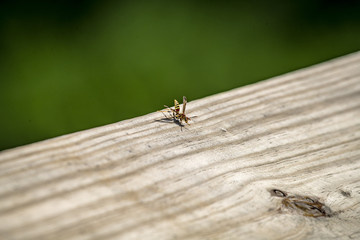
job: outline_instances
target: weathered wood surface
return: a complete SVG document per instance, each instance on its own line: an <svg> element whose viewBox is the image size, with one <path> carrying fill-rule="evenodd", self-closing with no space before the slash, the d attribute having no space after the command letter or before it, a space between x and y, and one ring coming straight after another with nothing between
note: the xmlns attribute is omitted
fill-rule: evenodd
<svg viewBox="0 0 360 240"><path fill-rule="evenodd" d="M222 239L360 239L360 52L341 58L255 84L201 99L189 102L187 108L189 116L196 115L192 125L181 129L177 124L155 121L162 118L162 114L157 112L140 117L1 152L0 161L0 239ZM276 197L272 188L289 193L286 198L280 191Z"/></svg>

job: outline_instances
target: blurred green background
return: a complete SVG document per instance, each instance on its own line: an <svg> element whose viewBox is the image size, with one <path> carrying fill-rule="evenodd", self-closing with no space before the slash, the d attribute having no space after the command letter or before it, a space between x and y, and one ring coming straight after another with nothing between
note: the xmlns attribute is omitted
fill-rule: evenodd
<svg viewBox="0 0 360 240"><path fill-rule="evenodd" d="M0 2L0 146L1 150L142 115L162 109L164 104L172 105L174 98L180 99L184 94L189 101L252 83L359 50L360 44L360 1L235 1L56 1L10 1Z"/></svg>

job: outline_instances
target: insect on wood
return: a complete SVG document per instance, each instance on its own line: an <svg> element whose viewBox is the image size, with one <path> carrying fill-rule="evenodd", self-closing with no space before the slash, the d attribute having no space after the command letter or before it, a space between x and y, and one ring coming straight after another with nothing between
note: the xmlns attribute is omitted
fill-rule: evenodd
<svg viewBox="0 0 360 240"><path fill-rule="evenodd" d="M170 113L170 117L169 117L164 114L164 116L168 119L172 119L178 121L181 125L183 121L187 124L189 125L191 124L187 121L191 120L191 118L186 116L185 112L186 108L187 100L185 96L183 96L183 101L182 112L180 112L180 107L179 103L175 98L174 103L174 108L169 107L166 105L164 105L167 109L168 110L158 111L163 113L165 112Z"/></svg>

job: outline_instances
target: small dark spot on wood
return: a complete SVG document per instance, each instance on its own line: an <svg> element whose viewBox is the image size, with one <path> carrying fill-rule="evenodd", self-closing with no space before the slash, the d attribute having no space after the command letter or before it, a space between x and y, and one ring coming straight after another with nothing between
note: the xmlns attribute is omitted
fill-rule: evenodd
<svg viewBox="0 0 360 240"><path fill-rule="evenodd" d="M227 132L227 129L223 128L221 128L219 129L223 132Z"/></svg>
<svg viewBox="0 0 360 240"><path fill-rule="evenodd" d="M286 197L287 195L287 193L278 189L272 189L271 188L270 193L272 196L281 197Z"/></svg>
<svg viewBox="0 0 360 240"><path fill-rule="evenodd" d="M341 190L340 189L340 193L345 197L351 197L351 193L347 191Z"/></svg>

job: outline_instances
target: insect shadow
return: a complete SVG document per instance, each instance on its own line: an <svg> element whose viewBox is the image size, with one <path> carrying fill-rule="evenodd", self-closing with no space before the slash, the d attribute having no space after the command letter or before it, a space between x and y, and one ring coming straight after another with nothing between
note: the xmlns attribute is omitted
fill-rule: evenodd
<svg viewBox="0 0 360 240"><path fill-rule="evenodd" d="M172 118L168 118L166 117L161 119L155 120L154 121L154 122L169 123L173 124L174 123L181 127L181 132L182 130L182 128L185 127L181 122L176 119Z"/></svg>

